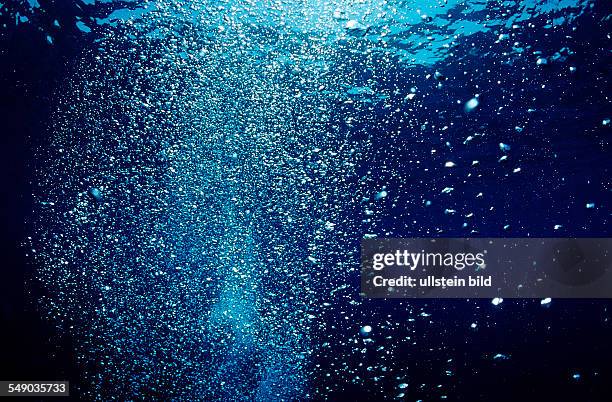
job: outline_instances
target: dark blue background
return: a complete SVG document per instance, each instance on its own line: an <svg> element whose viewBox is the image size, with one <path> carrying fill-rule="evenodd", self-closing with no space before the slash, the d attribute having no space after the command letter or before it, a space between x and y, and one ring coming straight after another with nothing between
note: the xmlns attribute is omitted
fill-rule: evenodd
<svg viewBox="0 0 612 402"><path fill-rule="evenodd" d="M610 117L610 22L604 18L611 12L604 0L574 23L553 31L544 30L545 19L532 21L536 27L524 33L538 39L540 50L550 55L567 45L575 52L566 62L537 67L532 56L505 65L500 51L491 52L492 37L478 33L437 66L415 70L388 69L381 84L424 77L414 85L431 93L415 116L437 126L456 123L441 139L438 132L426 129L417 135L407 128L393 138L384 134L402 125L396 121L366 125L355 133L373 141L373 151L359 169L372 172L366 186L374 189L386 186L390 196L371 225L363 226L363 232L381 235L404 236L609 236L610 168L609 127L602 126L601 120ZM448 394L448 400L609 400L609 383L612 378L612 328L609 301L555 301L546 309L537 300L507 301L495 309L488 300L470 301L366 301L358 308L340 299L337 307L322 318L327 322L343 322L344 315L353 315L352 324L315 335L320 343L327 341L335 347L320 352L311 382L317 390L316 397L334 400L380 400L398 395L397 380L391 376L378 382L351 383L352 376L343 377L330 365L344 362L355 367L364 357L354 355L354 345L337 343L333 340L357 335L363 322L375 327L372 336L382 347L408 335L417 345L397 350L387 366L408 368L411 397L432 401ZM109 6L90 6L80 3L39 1L46 12L37 14L29 24L14 25L16 11L27 14L21 1L0 15L0 35L0 93L1 151L0 243L4 263L0 291L1 298L0 325L3 346L0 355L0 379L80 380L69 337L60 337L39 318L32 301L44 291L28 280L34 269L25 261L22 243L29 230L27 223L31 209L31 176L35 165L33 149L47 145L52 95L57 83L66 74L77 54L93 46L92 39L74 27L77 15L85 19L108 13ZM512 168L499 163L498 142L512 143L512 154L523 173L512 174ZM467 99L480 92L481 108L467 116L461 104L449 109L456 99ZM392 330L383 321L405 322L409 308L433 314ZM479 158L482 179L464 181L464 167ZM38 26L50 28L56 18L64 28L55 32L55 45L50 47ZM462 215L444 215L445 207L474 212L477 217L464 229ZM461 141L474 132L486 132L488 136L475 147L464 147ZM443 91L434 89L436 82L423 78L437 69L447 76ZM382 358L371 350L366 356L361 378L368 378L366 367ZM453 170L442 168L451 155L459 167ZM345 213L360 221L360 205ZM444 186L456 187L451 195L438 194ZM538 109L525 120L526 109L535 104ZM517 137L514 126L522 126L526 134ZM493 360L497 352L509 356L508 360ZM578 66L576 74L569 77L568 65ZM596 202L597 209L585 209L586 202ZM410 179L409 191L402 184L401 177ZM479 323L477 332L468 327L473 320ZM502 91L516 95L501 100ZM412 159L421 159L421 167L407 161ZM479 192L486 194L481 201L472 196ZM423 199L430 199L433 206L425 208ZM562 230L553 231L554 224L563 224ZM453 144L452 154L445 144L446 140ZM480 51L471 53L473 41ZM349 113L340 106L337 114ZM484 77L485 70L496 72ZM439 151L432 157L431 147ZM454 359L448 364L445 355Z"/></svg>

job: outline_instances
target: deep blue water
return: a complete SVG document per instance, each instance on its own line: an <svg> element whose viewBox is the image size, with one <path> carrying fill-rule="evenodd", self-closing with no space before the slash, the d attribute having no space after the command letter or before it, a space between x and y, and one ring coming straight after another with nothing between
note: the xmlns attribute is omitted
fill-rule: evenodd
<svg viewBox="0 0 612 402"><path fill-rule="evenodd" d="M2 377L69 379L82 399L271 400L608 400L612 353L609 302L602 300L505 300L497 306L489 300L366 300L359 297L359 240L364 237L491 237L610 236L610 5L603 1L500 2L496 1L230 2L192 2L46 1L0 2L0 79L2 106L2 243L9 267L3 286L2 333L11 347L2 364Z"/></svg>

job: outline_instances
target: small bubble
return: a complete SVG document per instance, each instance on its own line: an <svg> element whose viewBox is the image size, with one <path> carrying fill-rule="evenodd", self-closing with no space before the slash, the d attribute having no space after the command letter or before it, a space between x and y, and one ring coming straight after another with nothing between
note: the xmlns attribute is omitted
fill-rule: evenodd
<svg viewBox="0 0 612 402"><path fill-rule="evenodd" d="M497 298L492 299L492 304L496 306L502 303L503 302L503 298L495 297Z"/></svg>
<svg viewBox="0 0 612 402"><path fill-rule="evenodd" d="M388 194L386 190L383 190L376 194L375 199L378 200L385 198L389 195Z"/></svg>
<svg viewBox="0 0 612 402"><path fill-rule="evenodd" d="M446 78L443 74L438 71L437 70L434 74L434 78L439 81L443 81L447 79Z"/></svg>
<svg viewBox="0 0 612 402"><path fill-rule="evenodd" d="M474 97L465 103L464 109L466 113L472 112L474 110L479 106L479 102L477 98Z"/></svg>
<svg viewBox="0 0 612 402"><path fill-rule="evenodd" d="M88 190L89 195L90 195L94 200L98 202L102 200L102 193L98 188L94 187L93 187Z"/></svg>
<svg viewBox="0 0 612 402"><path fill-rule="evenodd" d="M360 330L360 334L363 336L369 336L372 330L372 327L369 325L364 325Z"/></svg>
<svg viewBox="0 0 612 402"><path fill-rule="evenodd" d="M498 353L493 356L494 361L495 360L507 360L510 358L506 355L501 353Z"/></svg>

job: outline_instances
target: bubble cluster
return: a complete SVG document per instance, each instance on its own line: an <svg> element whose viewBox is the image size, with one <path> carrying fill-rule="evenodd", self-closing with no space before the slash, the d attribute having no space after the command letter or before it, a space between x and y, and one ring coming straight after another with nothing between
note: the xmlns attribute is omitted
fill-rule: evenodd
<svg viewBox="0 0 612 402"><path fill-rule="evenodd" d="M39 276L51 293L43 302L51 315L76 334L84 366L96 363L83 374L94 381L92 393L104 399L115 392L131 397L149 393L189 399L197 395L230 400L249 398L260 400L285 399L305 390L307 357L313 352L309 331L319 312L319 290L335 286L349 262L335 254L342 238L346 242L354 236L352 222L343 222L340 213L351 196L349 177L354 173L355 149L331 116L336 99L323 90L338 92L340 83L330 81L328 52L312 38L292 39L287 31L263 32L220 8L184 8L171 4L161 6L140 22L126 21L100 42L94 58L84 57L65 86L54 121L52 145L40 155L45 161L35 195L39 223L31 254L41 267ZM219 17L226 28L209 26L211 17Z"/></svg>

